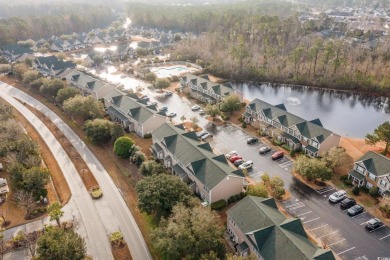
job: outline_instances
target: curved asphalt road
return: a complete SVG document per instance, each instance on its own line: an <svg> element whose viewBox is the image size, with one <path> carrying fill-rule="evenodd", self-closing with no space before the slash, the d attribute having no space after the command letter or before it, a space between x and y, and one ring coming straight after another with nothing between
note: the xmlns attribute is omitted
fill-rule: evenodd
<svg viewBox="0 0 390 260"><path fill-rule="evenodd" d="M69 140L85 161L98 182L104 194L104 200L95 201L98 213L90 212L91 218L85 223L93 226L92 229L100 229L100 225L92 220L99 215L106 229L106 233L110 233L119 229L123 234L124 238L128 245L133 259L138 260L147 260L152 258L141 233L131 213L117 188L102 165L81 139L73 131L66 123L47 107L32 97L21 91L5 83L0 82L0 95L6 93L22 101L39 110L47 116L63 133ZM100 234L94 238L102 243L103 239L106 235ZM103 246L98 248L100 251L105 250L106 247ZM111 255L107 258L98 258L101 259L112 259ZM73 183L69 183L69 186L73 186ZM79 208L81 210L88 210Z"/></svg>
<svg viewBox="0 0 390 260"><path fill-rule="evenodd" d="M88 254L91 254L96 259L113 259L106 231L96 208L89 194L86 190L78 173L70 159L58 141L50 131L43 123L40 119L35 116L32 112L19 102L3 91L3 85L0 85L0 96L17 109L21 113L25 116L28 121L34 126L48 146L55 157L64 174L69 186L74 200L81 216L86 229L87 235L86 239Z"/></svg>

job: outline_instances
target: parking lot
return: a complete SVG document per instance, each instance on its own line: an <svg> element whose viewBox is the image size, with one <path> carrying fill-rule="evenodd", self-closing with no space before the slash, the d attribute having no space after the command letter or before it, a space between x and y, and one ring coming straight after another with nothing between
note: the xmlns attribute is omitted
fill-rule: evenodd
<svg viewBox="0 0 390 260"><path fill-rule="evenodd" d="M254 161L253 169L248 172L254 182L260 182L262 174L267 173L271 176L280 176L283 180L287 189L291 194L291 199L282 203L286 210L296 217L300 218L306 229L312 236L320 240L329 247L342 259L378 259L378 257L390 257L390 229L386 225L371 232L365 230L365 224L372 217L369 213L365 212L354 217L349 217L346 212L341 210L338 204L332 204L328 202L328 197L337 190L330 186L325 186L315 190L297 182L290 173L294 162L285 157L274 161L270 157L277 149L273 148L268 154L260 155L257 150L266 145L260 141L249 146L245 141L252 136L233 125L216 126L210 123L203 117L199 116L197 112L191 111L192 103L175 95L167 98L159 93L148 93L151 99L169 107L168 111L177 112L176 122L180 122L180 118L183 114L187 119L197 115L201 127L214 135L209 141L214 150L218 154L225 154L234 150L246 160Z"/></svg>

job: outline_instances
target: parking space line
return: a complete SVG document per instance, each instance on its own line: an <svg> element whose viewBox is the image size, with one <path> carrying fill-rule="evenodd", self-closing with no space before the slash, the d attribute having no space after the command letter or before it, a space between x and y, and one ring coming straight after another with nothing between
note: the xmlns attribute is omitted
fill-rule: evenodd
<svg viewBox="0 0 390 260"><path fill-rule="evenodd" d="M304 224L317 220L321 218L319 217L317 218L303 222L303 224Z"/></svg>
<svg viewBox="0 0 390 260"><path fill-rule="evenodd" d="M365 213L367 213L367 211L365 211L357 215L350 217L353 218L354 218L361 215Z"/></svg>
<svg viewBox="0 0 390 260"><path fill-rule="evenodd" d="M369 221L366 221L362 223L359 225L363 225L367 223Z"/></svg>
<svg viewBox="0 0 390 260"><path fill-rule="evenodd" d="M318 237L320 239L324 237L328 236L337 232L339 231L337 230L332 232L331 232L325 235Z"/></svg>
<svg viewBox="0 0 390 260"><path fill-rule="evenodd" d="M353 248L350 248L346 250L336 254L336 255L340 255L349 251L355 249L355 247L351 247Z"/></svg>
<svg viewBox="0 0 390 260"><path fill-rule="evenodd" d="M323 194L333 190L335 189L332 187L327 187L329 188L325 188L320 190L316 190L318 194Z"/></svg>
<svg viewBox="0 0 390 260"><path fill-rule="evenodd" d="M379 239L380 240L381 240L390 236L390 234L388 235L387 235Z"/></svg>
<svg viewBox="0 0 390 260"><path fill-rule="evenodd" d="M383 227L386 227L386 225L383 225L379 227L368 232L370 232L370 233L375 231Z"/></svg>
<svg viewBox="0 0 390 260"><path fill-rule="evenodd" d="M311 211L310 211L303 213L296 216L299 217L313 212Z"/></svg>
<svg viewBox="0 0 390 260"><path fill-rule="evenodd" d="M328 245L328 246L332 246L346 240L347 239L342 239L338 241Z"/></svg>
<svg viewBox="0 0 390 260"><path fill-rule="evenodd" d="M322 225L318 227L314 228L308 231L313 231L319 229L323 227L328 226L328 224L323 224L325 225Z"/></svg>

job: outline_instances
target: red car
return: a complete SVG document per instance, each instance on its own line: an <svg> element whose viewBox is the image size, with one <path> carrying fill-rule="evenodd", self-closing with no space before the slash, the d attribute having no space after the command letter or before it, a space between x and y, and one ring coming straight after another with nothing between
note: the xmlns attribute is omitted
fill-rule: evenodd
<svg viewBox="0 0 390 260"><path fill-rule="evenodd" d="M274 153L273 153L271 157L273 159L271 160L276 160L281 158L285 155L284 154L282 151L278 151Z"/></svg>
<svg viewBox="0 0 390 260"><path fill-rule="evenodd" d="M242 158L243 157L239 156L235 155L237 156L233 156L229 159L231 163L233 163L237 160L242 159Z"/></svg>

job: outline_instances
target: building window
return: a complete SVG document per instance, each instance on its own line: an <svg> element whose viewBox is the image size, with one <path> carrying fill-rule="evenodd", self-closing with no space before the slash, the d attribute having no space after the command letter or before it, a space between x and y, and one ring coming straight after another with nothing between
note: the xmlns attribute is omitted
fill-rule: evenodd
<svg viewBox="0 0 390 260"><path fill-rule="evenodd" d="M376 176L370 173L368 175L369 178L375 181L376 177Z"/></svg>
<svg viewBox="0 0 390 260"><path fill-rule="evenodd" d="M358 165L355 165L355 170L360 173L364 175L364 168Z"/></svg>

